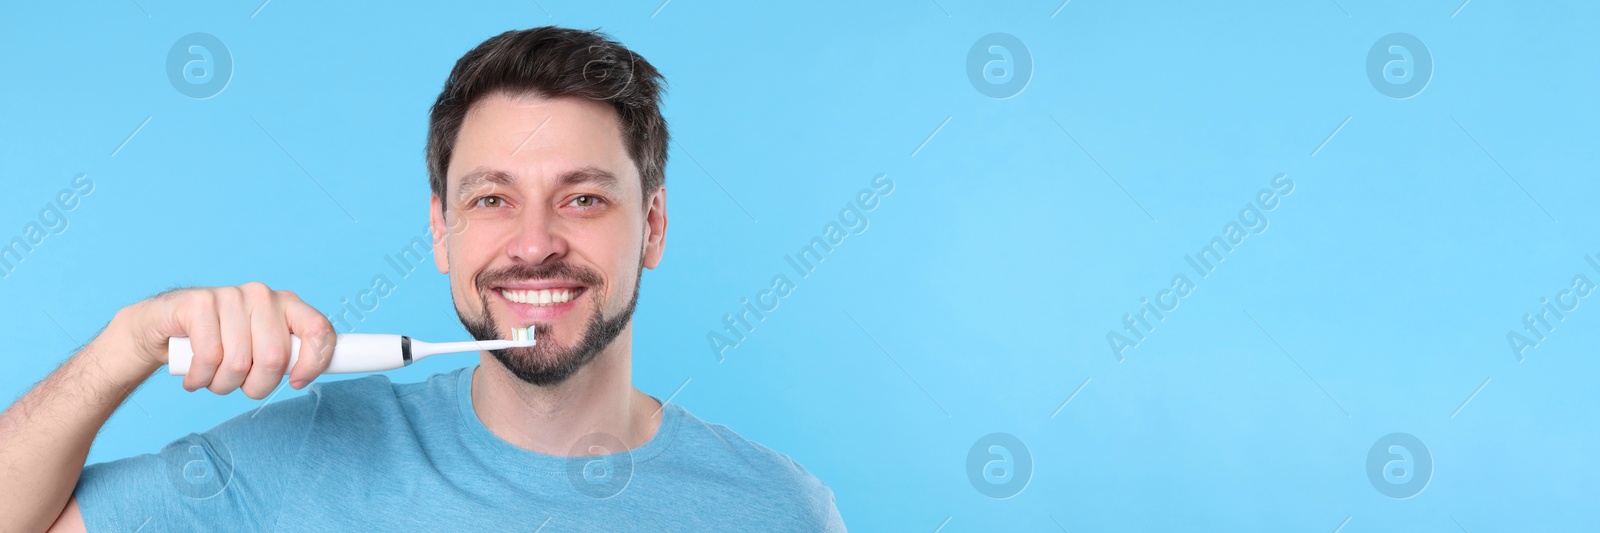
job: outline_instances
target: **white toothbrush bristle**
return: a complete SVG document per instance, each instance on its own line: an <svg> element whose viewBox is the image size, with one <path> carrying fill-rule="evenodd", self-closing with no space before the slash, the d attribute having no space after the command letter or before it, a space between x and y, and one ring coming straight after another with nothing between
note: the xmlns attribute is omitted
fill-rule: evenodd
<svg viewBox="0 0 1600 533"><path fill-rule="evenodd" d="M520 327L518 328L514 328L512 341L525 341L530 339L530 328Z"/></svg>

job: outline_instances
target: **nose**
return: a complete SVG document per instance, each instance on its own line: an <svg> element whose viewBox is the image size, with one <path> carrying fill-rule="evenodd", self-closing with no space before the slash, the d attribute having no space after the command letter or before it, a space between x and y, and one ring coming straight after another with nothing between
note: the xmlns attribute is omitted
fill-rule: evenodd
<svg viewBox="0 0 1600 533"><path fill-rule="evenodd" d="M529 208L520 213L517 233L508 244L506 253L514 261L538 265L557 260L564 256L568 251L567 241L562 234L553 211L548 209Z"/></svg>

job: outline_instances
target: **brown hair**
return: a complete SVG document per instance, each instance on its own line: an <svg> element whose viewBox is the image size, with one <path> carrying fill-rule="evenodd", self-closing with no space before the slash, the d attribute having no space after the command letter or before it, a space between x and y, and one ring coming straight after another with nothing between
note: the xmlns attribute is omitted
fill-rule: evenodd
<svg viewBox="0 0 1600 533"><path fill-rule="evenodd" d="M647 60L596 30L589 31L547 26L529 29L509 31L488 39L458 59L430 113L426 158L432 193L446 199L447 171L458 133L472 104L494 93L533 94L549 98L576 96L611 104L618 114L627 152L639 171L646 203L650 193L663 184L669 138L666 122L660 111L660 98L666 80Z"/></svg>

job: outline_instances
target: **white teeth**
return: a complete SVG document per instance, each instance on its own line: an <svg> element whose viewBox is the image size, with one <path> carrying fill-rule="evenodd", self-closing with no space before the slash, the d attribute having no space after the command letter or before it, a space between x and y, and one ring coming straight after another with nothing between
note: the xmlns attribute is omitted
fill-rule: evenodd
<svg viewBox="0 0 1600 533"><path fill-rule="evenodd" d="M526 290L512 290L502 289L501 293L507 299L513 302L530 305L545 306L570 302L578 291L566 289Z"/></svg>

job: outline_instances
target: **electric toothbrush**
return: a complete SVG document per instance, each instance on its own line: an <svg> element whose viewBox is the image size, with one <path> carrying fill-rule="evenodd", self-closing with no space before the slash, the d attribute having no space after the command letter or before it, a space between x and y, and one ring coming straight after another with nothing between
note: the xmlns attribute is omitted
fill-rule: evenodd
<svg viewBox="0 0 1600 533"><path fill-rule="evenodd" d="M417 341L405 336L393 334L338 334L335 348L329 367L323 374L334 374L382 371L405 367L420 359L433 355L535 346L536 342L530 328L514 328L512 340L502 340L432 343ZM187 375L194 354L189 337L169 337L168 366L171 375ZM298 336L291 336L291 354L287 368L293 368L302 342Z"/></svg>

